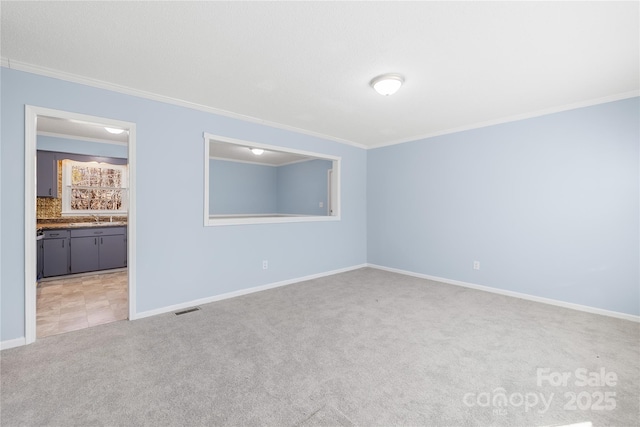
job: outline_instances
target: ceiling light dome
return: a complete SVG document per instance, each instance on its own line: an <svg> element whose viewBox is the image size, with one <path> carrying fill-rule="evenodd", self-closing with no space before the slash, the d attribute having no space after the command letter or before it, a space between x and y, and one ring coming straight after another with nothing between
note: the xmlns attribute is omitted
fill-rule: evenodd
<svg viewBox="0 0 640 427"><path fill-rule="evenodd" d="M263 154L264 153L264 149L258 148L252 148L250 149L253 154L259 156Z"/></svg>
<svg viewBox="0 0 640 427"><path fill-rule="evenodd" d="M117 134L121 134L126 130L122 129L109 127L105 127L105 131L106 129L109 133L119 135Z"/></svg>
<svg viewBox="0 0 640 427"><path fill-rule="evenodd" d="M392 73L382 75L378 76L371 80L370 84L376 92L382 95L387 96L391 95L398 91L398 90L404 82L403 75Z"/></svg>

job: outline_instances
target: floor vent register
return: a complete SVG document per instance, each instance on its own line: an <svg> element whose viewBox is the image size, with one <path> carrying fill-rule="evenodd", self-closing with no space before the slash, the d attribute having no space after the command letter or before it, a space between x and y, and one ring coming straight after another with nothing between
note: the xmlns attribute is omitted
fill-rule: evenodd
<svg viewBox="0 0 640 427"><path fill-rule="evenodd" d="M195 307L193 308L187 309L182 311L176 312L175 313L176 316L185 314L195 312L200 310L200 308L199 307Z"/></svg>

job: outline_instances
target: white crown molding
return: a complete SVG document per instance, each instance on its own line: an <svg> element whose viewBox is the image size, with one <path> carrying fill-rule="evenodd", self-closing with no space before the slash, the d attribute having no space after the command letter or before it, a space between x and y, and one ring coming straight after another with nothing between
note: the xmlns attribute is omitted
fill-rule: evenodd
<svg viewBox="0 0 640 427"><path fill-rule="evenodd" d="M0 66L89 86L192 109L280 129L315 137L367 150L385 147L410 142L501 124L522 120L580 108L621 100L640 96L640 89L621 93L548 108L527 113L509 116L421 135L409 137L369 146L359 143L279 123L240 114L154 93L139 90L103 81L9 59L4 57L0 57Z"/></svg>
<svg viewBox="0 0 640 427"><path fill-rule="evenodd" d="M592 307L539 296L501 289L493 287L428 275L400 269L389 267L368 263L367 267L376 269L438 282L497 294L556 306L584 312L606 316L630 321L640 323L640 316Z"/></svg>
<svg viewBox="0 0 640 427"><path fill-rule="evenodd" d="M281 165L277 165L259 162L255 161L241 160L227 158L214 156L209 156L209 159L215 160L226 161L231 161L229 162L248 164L255 165L271 167L278 167Z"/></svg>
<svg viewBox="0 0 640 427"><path fill-rule="evenodd" d="M38 131L37 134L39 136L45 136L75 140L92 142L123 146L127 147L128 143L126 142L122 142L104 139L99 138L83 137L71 135L52 132Z"/></svg>
<svg viewBox="0 0 640 427"><path fill-rule="evenodd" d="M548 108L527 113L505 117L455 128L448 129L431 133L378 144L368 147L369 149L373 149L422 140L439 136L461 132L480 128L533 118L565 111L597 105L640 96L640 90L626 92L607 96Z"/></svg>
<svg viewBox="0 0 640 427"><path fill-rule="evenodd" d="M221 157L213 156L209 156L209 158L214 160L229 161L236 163L243 163L255 165L274 167L286 166L315 160L326 160L324 159L304 159L278 164L272 164L255 161L241 160Z"/></svg>
<svg viewBox="0 0 640 427"><path fill-rule="evenodd" d="M142 98L174 105L253 123L302 134L356 147L362 149L368 149L366 145L343 139L283 124L236 113L187 101L124 86L100 80L48 68L30 64L3 57L1 58L1 66L11 69L58 79Z"/></svg>

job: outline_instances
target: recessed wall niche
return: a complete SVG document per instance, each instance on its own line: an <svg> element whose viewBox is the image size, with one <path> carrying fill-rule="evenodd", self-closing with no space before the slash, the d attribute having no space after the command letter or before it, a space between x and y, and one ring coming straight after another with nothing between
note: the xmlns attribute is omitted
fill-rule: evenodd
<svg viewBox="0 0 640 427"><path fill-rule="evenodd" d="M253 142L205 134L204 149L205 183L205 204L204 221L206 226L309 221L332 221L340 219L340 167L341 161L339 157Z"/></svg>

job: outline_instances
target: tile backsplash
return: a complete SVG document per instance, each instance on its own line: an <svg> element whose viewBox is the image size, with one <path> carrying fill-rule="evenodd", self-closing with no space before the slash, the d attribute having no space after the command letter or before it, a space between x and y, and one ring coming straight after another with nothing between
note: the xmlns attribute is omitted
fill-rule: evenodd
<svg viewBox="0 0 640 427"><path fill-rule="evenodd" d="M37 210L36 217L38 220L43 219L52 219L61 218L62 204L62 198L41 197L37 197Z"/></svg>

